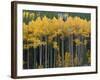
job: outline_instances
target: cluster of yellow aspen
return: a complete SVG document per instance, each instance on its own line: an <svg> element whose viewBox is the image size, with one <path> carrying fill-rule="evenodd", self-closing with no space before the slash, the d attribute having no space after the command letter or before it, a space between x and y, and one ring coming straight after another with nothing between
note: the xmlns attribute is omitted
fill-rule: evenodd
<svg viewBox="0 0 100 80"><path fill-rule="evenodd" d="M24 12L23 16L24 16L26 21L27 22L23 21L23 47L24 49L22 50L27 50L27 68L29 68L31 64L33 64L34 67L32 68L37 68L42 67L40 68L55 67L73 66L83 65L87 65L91 63L90 48L90 42L91 28L91 21L77 16L74 17L70 16L66 17L66 19L64 19L61 17L56 18L58 17L49 18L46 16L41 16L41 17L38 15L35 20L34 16L37 15L34 13ZM34 57L30 56L32 57L28 56L31 54L30 47L33 50L32 55L34 55ZM29 58L35 59L32 61L34 62L31 63ZM87 60L83 57L87 57L89 59ZM36 60L36 56L38 56L38 57ZM39 50L37 53L37 49ZM42 39L45 38L44 40ZM87 47L88 45L88 49ZM85 59L86 61L84 61ZM46 49L43 49L44 48ZM38 54L35 54L36 53Z"/></svg>
<svg viewBox="0 0 100 80"><path fill-rule="evenodd" d="M24 48L34 47L35 48L41 45L45 45L47 43L42 41L41 40L41 36L48 36L49 43L50 42L52 42L53 38L59 36L63 37L68 36L73 34L74 35L80 35L85 37L89 37L90 33L90 28L91 24L90 26L90 21L85 20L87 19L82 19L79 17L68 17L65 22L62 18L58 18L58 19L55 17L52 18L54 19L50 19L45 16L41 19L40 17L36 17L38 18L35 20L30 21L29 24L25 24L24 22L23 27L23 35L24 33L23 37L25 41L30 42L32 43L28 45L24 45ZM77 45L81 43L77 38L75 41L77 44ZM53 47L57 47L56 45L58 44L55 42L54 41L55 46ZM86 44L86 41L85 42Z"/></svg>

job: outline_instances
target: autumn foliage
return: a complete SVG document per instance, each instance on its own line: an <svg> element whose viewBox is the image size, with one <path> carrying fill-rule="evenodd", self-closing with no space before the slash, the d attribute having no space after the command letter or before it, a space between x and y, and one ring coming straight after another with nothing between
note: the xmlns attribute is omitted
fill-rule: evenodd
<svg viewBox="0 0 100 80"><path fill-rule="evenodd" d="M55 15L52 19L45 16L42 17L38 16L35 20L34 18L34 14L30 14L31 18L33 18L32 20L27 23L24 22L23 25L23 48L27 50L30 48L36 49L42 46L43 47L46 48L45 46L50 47L51 45L51 48L49 48L47 53L43 52L41 54L42 55L43 53L47 54L49 57L46 58L42 57L42 59L39 61L36 60L36 61L39 67L40 66L43 65L42 67L45 67L46 62L43 62L43 59L46 60L47 58L47 66L50 67L50 66L48 65L50 64L52 65L51 67L61 67L66 66L66 67L73 66L83 65L90 64L90 50L89 52L90 47L90 43L91 27L91 21L87 20L88 19L83 19L77 16L74 17L68 16L66 20L62 20L64 19L62 17L56 18ZM83 57L87 57L87 61L85 63ZM50 51L49 50L52 50L52 53L50 53ZM26 13L26 17L28 14L29 13ZM41 60L42 60L42 61L41 65L40 64ZM87 53L88 53L88 55L84 55ZM52 64L56 64L54 66ZM42 51L43 51L43 49L42 47ZM40 53L38 54L40 55ZM54 59L52 60L50 59ZM49 62L51 61L51 63ZM50 56L51 55L51 58Z"/></svg>

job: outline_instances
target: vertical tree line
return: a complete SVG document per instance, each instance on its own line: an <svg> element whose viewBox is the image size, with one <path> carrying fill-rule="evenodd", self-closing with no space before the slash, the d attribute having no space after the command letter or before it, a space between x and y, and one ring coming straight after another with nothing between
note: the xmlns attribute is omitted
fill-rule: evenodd
<svg viewBox="0 0 100 80"><path fill-rule="evenodd" d="M65 67L82 66L87 66L91 64L90 57L91 57L90 48L90 21L81 18L76 16L77 17L72 17L70 16L66 18L68 19L64 19L61 17L58 18L54 17L51 19L45 16L41 18L42 17L38 16L35 21L34 19L28 23L28 21L26 20L27 23L23 23L23 61L23 68L26 69L44 68L48 68ZM28 12L27 15L29 16ZM32 13L31 17L33 15Z"/></svg>

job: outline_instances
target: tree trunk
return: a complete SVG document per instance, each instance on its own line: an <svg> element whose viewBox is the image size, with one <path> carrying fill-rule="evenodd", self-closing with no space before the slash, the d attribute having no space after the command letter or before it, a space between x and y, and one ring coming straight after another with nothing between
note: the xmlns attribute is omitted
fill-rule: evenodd
<svg viewBox="0 0 100 80"><path fill-rule="evenodd" d="M42 51L42 45L40 45L39 48L39 68L43 67L42 66L42 54L43 56ZM43 40L42 36L41 38L41 42Z"/></svg>
<svg viewBox="0 0 100 80"><path fill-rule="evenodd" d="M53 66L52 60L53 56L52 58L52 46L50 46L50 65L51 69L53 67L52 64Z"/></svg>
<svg viewBox="0 0 100 80"><path fill-rule="evenodd" d="M45 48L45 68L47 68L47 48L48 48L46 43ZM45 40L47 43L47 36L45 36Z"/></svg>
<svg viewBox="0 0 100 80"><path fill-rule="evenodd" d="M71 55L71 59L70 57L71 61L71 66L75 65L74 64L73 55L73 35L70 35L69 38L69 52Z"/></svg>
<svg viewBox="0 0 100 80"><path fill-rule="evenodd" d="M81 51L80 49L81 53L80 56L81 54L80 59L80 64L81 66L85 63L83 63L84 61L83 62L84 53L85 52L84 49L83 41L84 43L84 38L85 37L81 36L80 35L82 44L80 45Z"/></svg>
<svg viewBox="0 0 100 80"><path fill-rule="evenodd" d="M27 69L29 69L29 47L27 50Z"/></svg>
<svg viewBox="0 0 100 80"><path fill-rule="evenodd" d="M42 64L42 46L38 47L41 49L39 51L40 53L39 57L41 58L39 58L40 62L40 67Z"/></svg>
<svg viewBox="0 0 100 80"><path fill-rule="evenodd" d="M78 47L78 56L79 62L79 66L82 66L83 64L83 59L84 49L84 45L82 44L84 40L84 39L80 34L78 37L81 42L82 42Z"/></svg>
<svg viewBox="0 0 100 80"><path fill-rule="evenodd" d="M64 67L64 38L62 38L61 41L61 47L62 59L62 67Z"/></svg>
<svg viewBox="0 0 100 80"><path fill-rule="evenodd" d="M76 44L76 64L77 62L76 66L78 66L79 61L78 56L78 46Z"/></svg>
<svg viewBox="0 0 100 80"><path fill-rule="evenodd" d="M34 52L34 68L36 68L36 50L37 49L33 48Z"/></svg>
<svg viewBox="0 0 100 80"><path fill-rule="evenodd" d="M56 61L57 49L54 49L54 54L53 52L54 58L53 56L54 60L54 65L52 66L56 67ZM57 37L55 37L54 40L55 41L57 42Z"/></svg>
<svg viewBox="0 0 100 80"><path fill-rule="evenodd" d="M50 65L50 45L48 45L48 49L47 53L48 51L47 58L47 64L49 69Z"/></svg>

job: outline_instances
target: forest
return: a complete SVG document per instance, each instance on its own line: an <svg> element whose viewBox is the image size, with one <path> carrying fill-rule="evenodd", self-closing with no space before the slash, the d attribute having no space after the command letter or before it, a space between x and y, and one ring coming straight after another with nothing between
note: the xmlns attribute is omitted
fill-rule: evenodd
<svg viewBox="0 0 100 80"><path fill-rule="evenodd" d="M67 67L87 66L89 66L91 65L91 44L91 15L87 13L76 13L62 12L58 12L40 11L30 11L24 10L23 13L23 69L31 69L48 68Z"/></svg>

